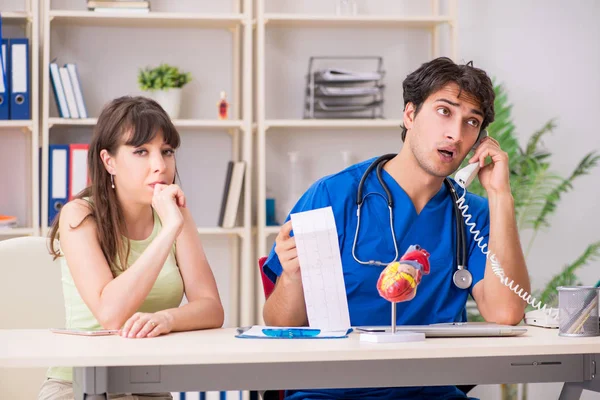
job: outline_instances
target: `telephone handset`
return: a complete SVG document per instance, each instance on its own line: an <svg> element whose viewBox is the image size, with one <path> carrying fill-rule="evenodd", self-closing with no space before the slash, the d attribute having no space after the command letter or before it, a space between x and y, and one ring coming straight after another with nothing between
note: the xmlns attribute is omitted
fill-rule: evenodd
<svg viewBox="0 0 600 400"><path fill-rule="evenodd" d="M467 188L478 174L480 167L479 161L469 164L460 170L455 174L455 180L463 189ZM488 132L484 128L480 133L471 151L475 151L483 139L488 136Z"/></svg>
<svg viewBox="0 0 600 400"><path fill-rule="evenodd" d="M465 224L469 227L469 231L474 235L474 239L483 254L490 260L494 274L500 279L502 283L521 298L527 303L540 311L530 311L527 315L537 312L545 312L548 317L547 321L553 322L543 325L549 327L557 327L558 309L549 308L536 299L517 284L506 276L495 255L491 253L487 244L482 243L483 238L477 229L475 223L470 221L472 217L468 212L468 206L465 202L466 190L478 174L480 167L479 161L467 165L455 173L455 180L458 184L464 190L462 196L456 201L458 208L465 220ZM473 148L473 152L480 143L488 134L487 130L482 130Z"/></svg>

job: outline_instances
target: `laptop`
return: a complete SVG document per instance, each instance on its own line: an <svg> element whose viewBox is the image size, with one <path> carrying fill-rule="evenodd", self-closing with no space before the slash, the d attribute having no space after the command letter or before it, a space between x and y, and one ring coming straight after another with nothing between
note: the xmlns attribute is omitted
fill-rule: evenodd
<svg viewBox="0 0 600 400"><path fill-rule="evenodd" d="M403 331L420 332L425 333L425 337L489 337L512 336L517 336L525 334L528 329L524 326L501 325L492 323L470 322L455 322L453 323L443 323L427 325L398 325L395 331ZM362 332L391 332L391 326L358 326L355 331Z"/></svg>

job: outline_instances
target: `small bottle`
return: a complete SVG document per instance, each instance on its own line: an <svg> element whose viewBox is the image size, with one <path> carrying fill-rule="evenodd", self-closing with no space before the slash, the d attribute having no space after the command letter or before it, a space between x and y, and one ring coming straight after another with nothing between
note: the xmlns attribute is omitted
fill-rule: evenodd
<svg viewBox="0 0 600 400"><path fill-rule="evenodd" d="M342 164L344 170L352 165L352 155L350 151L346 150L342 150L341 152L342 160Z"/></svg>
<svg viewBox="0 0 600 400"><path fill-rule="evenodd" d="M356 0L336 0L336 14L340 16L351 15L357 15L357 5Z"/></svg>
<svg viewBox="0 0 600 400"><path fill-rule="evenodd" d="M277 221L276 214L276 210L275 199L269 187L267 187L266 192L266 226L275 226L279 225Z"/></svg>
<svg viewBox="0 0 600 400"><path fill-rule="evenodd" d="M229 105L226 99L226 95L224 91L220 91L220 101L217 103L218 107L218 114L219 120L224 120L228 119L228 111Z"/></svg>

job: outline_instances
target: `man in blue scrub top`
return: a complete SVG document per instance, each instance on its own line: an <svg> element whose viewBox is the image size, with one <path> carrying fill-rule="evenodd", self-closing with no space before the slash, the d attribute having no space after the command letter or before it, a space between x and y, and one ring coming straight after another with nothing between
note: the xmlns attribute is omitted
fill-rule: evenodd
<svg viewBox="0 0 600 400"><path fill-rule="evenodd" d="M501 283L475 242L471 233L467 233L468 265L474 281L468 290L456 288L452 278L456 268L456 222L453 212L453 200L442 180L456 171L475 143L480 131L494 120L494 95L492 82L484 71L469 65L458 65L446 58L439 58L424 64L406 77L404 84L403 145L399 153L384 165L382 174L394 201L394 230L400 256L413 244L418 244L430 252L431 273L421 280L415 299L397 304L397 324L402 325L466 321L466 299L471 293L484 320L504 324L518 324L524 315L525 303ZM357 187L364 172L375 159L371 159L319 180L300 198L291 213L331 206L335 217L350 315L351 326L390 325L390 303L379 296L375 285L383 267L363 265L356 261L352 252L357 223L356 211ZM530 293L530 284L516 226L513 198L510 191L508 157L493 138L487 137L478 146L469 161L483 164L487 156L492 161L480 170L478 177L487 194L487 199L467 193L466 199L472 219L509 277ZM264 271L276 285L263 310L265 324L279 326L308 326L301 276L301 270L291 224L288 217L264 266ZM390 220L384 191L373 170L365 181L363 193L377 192L384 196L370 195L361 209L361 223L356 245L356 258L362 261L373 260L388 262L394 258L395 252L390 229ZM454 386L423 387L295 390L286 392L289 399L463 399L467 396ZM463 191L453 182L460 196Z"/></svg>

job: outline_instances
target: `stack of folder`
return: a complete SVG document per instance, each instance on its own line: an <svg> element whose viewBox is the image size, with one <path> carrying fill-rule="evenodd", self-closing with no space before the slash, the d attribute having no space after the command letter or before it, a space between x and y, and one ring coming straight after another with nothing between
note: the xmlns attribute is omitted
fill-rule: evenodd
<svg viewBox="0 0 600 400"><path fill-rule="evenodd" d="M150 10L150 6L149 1L139 1L117 0L106 0L102 1L98 0L88 0L87 3L88 10L97 12L116 13L148 13Z"/></svg>
<svg viewBox="0 0 600 400"><path fill-rule="evenodd" d="M9 229L16 228L17 224L17 218L13 216L4 215L0 215L0 230L5 229Z"/></svg>
<svg viewBox="0 0 600 400"><path fill-rule="evenodd" d="M1 45L0 58L0 120L31 120L30 101L30 79L29 38L2 38L2 18L0 14L0 41Z"/></svg>
<svg viewBox="0 0 600 400"><path fill-rule="evenodd" d="M312 70L313 62L321 57L311 57L305 95L304 118L342 118L383 118L383 94L385 85L383 84L384 72L381 68L381 60L378 56L379 65L375 71L362 71L336 67L316 70ZM328 59L336 59L336 57L324 57ZM338 64L343 65L340 57Z"/></svg>
<svg viewBox="0 0 600 400"><path fill-rule="evenodd" d="M63 67L59 67L55 61L50 64L50 76L57 108L61 118L87 118L88 116L84 99L82 92L79 76L76 64L72 63L65 64Z"/></svg>
<svg viewBox="0 0 600 400"><path fill-rule="evenodd" d="M53 144L49 146L49 167L48 204L48 226L52 224L54 219L62 207L90 184L90 180L87 167L87 157L89 148L89 144Z"/></svg>

